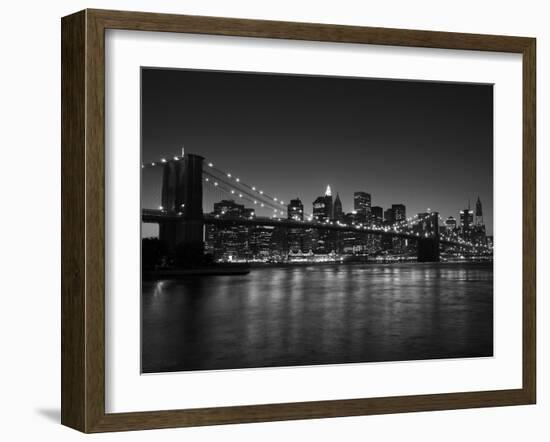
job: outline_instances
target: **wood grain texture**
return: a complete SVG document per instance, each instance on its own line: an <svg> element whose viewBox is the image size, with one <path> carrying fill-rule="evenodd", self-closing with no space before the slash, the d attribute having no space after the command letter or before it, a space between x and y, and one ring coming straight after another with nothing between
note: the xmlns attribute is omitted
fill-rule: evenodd
<svg viewBox="0 0 550 442"><path fill-rule="evenodd" d="M84 432L114 431L329 417L527 404L534 403L536 398L535 301L536 184L535 169L535 42L532 38L297 23L98 10L86 10L64 18L62 24L62 311L62 423ZM521 389L343 400L111 414L105 414L105 205L105 83L104 33L106 29L119 29L303 40L521 53L523 57L523 201L524 212L523 251L523 385Z"/></svg>
<svg viewBox="0 0 550 442"><path fill-rule="evenodd" d="M368 27L261 20L255 20L213 17L102 10L87 10L96 19L101 21L106 29L121 29L166 32L178 32L203 34L285 39L400 46L507 52L521 52L531 39L522 37L444 32Z"/></svg>
<svg viewBox="0 0 550 442"><path fill-rule="evenodd" d="M63 424L81 430L85 427L85 360L86 354L85 337L85 264L86 256L84 243L85 237L85 202L84 187L85 165L84 155L85 149L85 66L83 49L85 38L85 12L80 12L63 19L62 34L62 125L61 190L62 194L61 209L62 256L61 271L62 280L61 315L62 324L61 335L61 353L62 395L61 420Z"/></svg>
<svg viewBox="0 0 550 442"><path fill-rule="evenodd" d="M105 95L104 74L105 70L104 29L101 22L90 17L90 12L86 11L87 16L86 25L86 102L87 106L86 121L86 178L85 182L86 210L86 324L86 386L87 390L86 417L86 432L90 431L98 425L105 413L105 237L105 169L104 165L105 151Z"/></svg>
<svg viewBox="0 0 550 442"><path fill-rule="evenodd" d="M535 39L531 39L523 52L523 221L523 358L523 388L530 399L531 403L536 403L536 43Z"/></svg>

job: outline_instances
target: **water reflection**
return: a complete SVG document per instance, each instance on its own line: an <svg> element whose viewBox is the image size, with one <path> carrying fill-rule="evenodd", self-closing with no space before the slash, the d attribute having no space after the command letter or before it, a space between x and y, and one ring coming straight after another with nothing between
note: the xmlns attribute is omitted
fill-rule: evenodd
<svg viewBox="0 0 550 442"><path fill-rule="evenodd" d="M490 264L471 264L330 265L302 267L253 269L249 275L198 277L177 281L144 282L142 301L142 367L144 372L151 372L324 364L442 358L492 356L493 322L492 268Z"/></svg>

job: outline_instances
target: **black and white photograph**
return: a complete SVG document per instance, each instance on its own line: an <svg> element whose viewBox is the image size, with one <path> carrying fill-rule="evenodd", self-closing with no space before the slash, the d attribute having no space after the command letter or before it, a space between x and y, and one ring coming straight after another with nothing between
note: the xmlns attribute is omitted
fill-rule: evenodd
<svg viewBox="0 0 550 442"><path fill-rule="evenodd" d="M141 68L141 373L155 373L491 357L493 353L493 84L487 84L271 73L152 68Z"/></svg>

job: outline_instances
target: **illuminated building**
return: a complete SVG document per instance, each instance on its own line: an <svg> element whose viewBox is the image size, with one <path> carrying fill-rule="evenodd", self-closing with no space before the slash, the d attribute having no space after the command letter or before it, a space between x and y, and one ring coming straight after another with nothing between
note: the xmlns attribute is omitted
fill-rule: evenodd
<svg viewBox="0 0 550 442"><path fill-rule="evenodd" d="M449 216L446 220L445 222L445 226L448 231L453 231L457 228L457 224L456 220L453 216Z"/></svg>
<svg viewBox="0 0 550 442"><path fill-rule="evenodd" d="M305 250L304 243L305 233L303 229L293 228L288 229L287 242L288 253L295 253L300 252ZM303 205L300 199L296 198L291 200L287 207L287 218L290 220L299 221L303 221L304 217Z"/></svg>
<svg viewBox="0 0 550 442"><path fill-rule="evenodd" d="M229 225L222 227L216 227L210 226L207 231L206 238L207 245L205 249L212 251L215 261L229 262L248 259L250 254L248 243L249 228L242 225ZM254 216L254 209L248 209L233 200L229 199L214 203L214 208L212 215L222 218L224 217L235 218L249 218Z"/></svg>
<svg viewBox="0 0 550 442"><path fill-rule="evenodd" d="M303 220L304 218L304 214L303 205L300 199L296 198L297 199L292 199L288 205L287 206L287 218L293 220Z"/></svg>
<svg viewBox="0 0 550 442"><path fill-rule="evenodd" d="M392 204L392 207L394 222L404 221L406 218L406 209L405 205L401 204Z"/></svg>
<svg viewBox="0 0 550 442"><path fill-rule="evenodd" d="M328 185L324 196L317 197L313 203L313 216L314 220L324 223L331 222L333 211L333 201L330 187ZM313 251L316 253L328 253L332 251L334 245L333 242L333 235L331 231L320 229L315 229L313 233Z"/></svg>
<svg viewBox="0 0 550 442"><path fill-rule="evenodd" d="M473 222L474 212L468 208L469 209L464 209L460 211L460 225L462 230L465 231L469 231L472 226Z"/></svg>
<svg viewBox="0 0 550 442"><path fill-rule="evenodd" d="M484 224L483 219L482 205L479 196L478 196L476 204L475 217L475 225L480 226Z"/></svg>
<svg viewBox="0 0 550 442"><path fill-rule="evenodd" d="M382 224L383 220L383 208L379 206L372 206L371 209L371 219L374 225L379 226Z"/></svg>
<svg viewBox="0 0 550 442"><path fill-rule="evenodd" d="M384 224L389 225L394 224L395 220L395 216L394 212L392 208L389 208L384 211Z"/></svg>
<svg viewBox="0 0 550 442"><path fill-rule="evenodd" d="M314 219L323 222L328 221L332 219L333 207L333 203L330 186L328 185L324 196L318 196L313 203L313 215Z"/></svg>
<svg viewBox="0 0 550 442"><path fill-rule="evenodd" d="M371 196L369 193L362 191L355 191L354 194L354 211L358 214L359 221L364 223L369 221L371 210Z"/></svg>
<svg viewBox="0 0 550 442"><path fill-rule="evenodd" d="M333 220L338 221L343 221L344 216L342 208L342 204L338 193L337 193L333 206Z"/></svg>
<svg viewBox="0 0 550 442"><path fill-rule="evenodd" d="M267 261L271 258L271 241L275 227L271 226L256 226L250 230L249 245L252 257L254 260Z"/></svg>

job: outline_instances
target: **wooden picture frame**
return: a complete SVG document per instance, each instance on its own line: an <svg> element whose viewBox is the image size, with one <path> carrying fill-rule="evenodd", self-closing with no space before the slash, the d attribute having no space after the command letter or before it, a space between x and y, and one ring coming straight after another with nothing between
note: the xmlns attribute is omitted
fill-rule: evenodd
<svg viewBox="0 0 550 442"><path fill-rule="evenodd" d="M333 417L528 404L534 404L536 399L536 309L535 305L536 261L535 64L536 42L533 38L315 24L99 10L86 10L62 18L62 406L61 419L63 424L84 432L97 432ZM519 389L305 402L109 414L105 412L105 175L105 29L153 31L316 41L517 53L523 57L523 384Z"/></svg>

